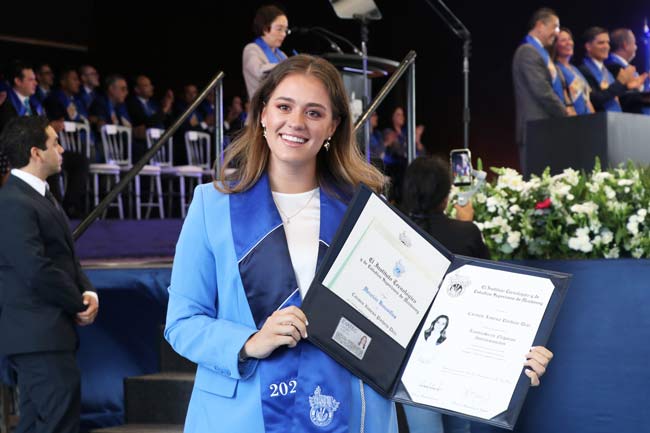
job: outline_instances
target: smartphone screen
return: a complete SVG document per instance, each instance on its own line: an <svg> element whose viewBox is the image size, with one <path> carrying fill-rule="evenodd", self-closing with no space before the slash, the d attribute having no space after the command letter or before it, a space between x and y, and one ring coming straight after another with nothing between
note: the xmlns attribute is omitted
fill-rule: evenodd
<svg viewBox="0 0 650 433"><path fill-rule="evenodd" d="M450 152L450 162L453 185L456 186L463 186L470 185L472 180L471 154L469 149L455 149Z"/></svg>

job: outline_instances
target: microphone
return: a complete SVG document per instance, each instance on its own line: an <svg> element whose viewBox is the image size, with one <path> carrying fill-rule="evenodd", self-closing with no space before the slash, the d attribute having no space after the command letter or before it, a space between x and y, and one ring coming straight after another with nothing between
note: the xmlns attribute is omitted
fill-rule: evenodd
<svg viewBox="0 0 650 433"><path fill-rule="evenodd" d="M312 28L296 27L291 28L291 33L301 34L305 34L312 33L317 35L326 40L329 44L331 49L335 51L340 54L344 54L344 52L337 43L333 40L326 34L319 32Z"/></svg>
<svg viewBox="0 0 650 433"><path fill-rule="evenodd" d="M363 55L360 49L357 48L351 41L344 37L325 28L321 27L314 27L313 30L324 33L330 36L342 41L348 45L349 46L350 46L354 53L360 56L362 56Z"/></svg>

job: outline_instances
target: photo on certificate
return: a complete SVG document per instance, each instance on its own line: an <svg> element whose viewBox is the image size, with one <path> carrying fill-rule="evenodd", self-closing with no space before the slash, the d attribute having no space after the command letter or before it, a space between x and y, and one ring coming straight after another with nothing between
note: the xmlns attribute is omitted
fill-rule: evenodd
<svg viewBox="0 0 650 433"><path fill-rule="evenodd" d="M544 345L548 339L568 287L571 275L509 264L454 255L397 210L363 185L354 197L303 301L302 308L309 319L309 340L382 395L395 401L432 409L509 429L514 427L529 386L529 379L522 373L525 355L533 345Z"/></svg>

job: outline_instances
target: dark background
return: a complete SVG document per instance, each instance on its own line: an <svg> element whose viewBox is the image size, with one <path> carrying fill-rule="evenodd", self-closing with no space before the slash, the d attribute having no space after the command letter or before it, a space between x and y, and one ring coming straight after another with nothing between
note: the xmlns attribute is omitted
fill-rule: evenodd
<svg viewBox="0 0 650 433"><path fill-rule="evenodd" d="M220 69L225 72L225 106L233 95L246 95L241 70L241 50L252 38L251 25L255 10L269 1L191 1L177 2L95 1L70 0L65 2L15 2L3 5L3 23L0 34L32 38L88 46L88 52L73 51L0 41L0 63L7 63L9 59L20 58L32 62L49 62L55 68L89 62L97 67L102 76L115 71L130 77L141 72L150 75L160 94L167 86L176 90L184 83L191 81L203 87ZM650 6L639 0L629 0L617 3L593 0L535 2L448 0L448 5L472 32L473 41L470 65L471 148L474 157L482 157L485 166L518 166L514 134L514 107L510 69L511 55L527 31L527 23L532 12L540 6L554 7L560 17L561 25L571 28L576 38L576 62L580 62L583 50L580 34L590 25L599 25L612 29L623 26L633 28L640 49L634 62L639 68L643 65L644 45L641 39L644 16L650 14ZM462 146L462 106L461 41L456 38L424 0L376 0L384 19L370 24L369 54L399 61L411 50L416 50L417 122L426 125L423 141L435 153L446 154L449 149ZM285 0L272 2L287 11L290 26L323 26L350 39L360 46L359 25L354 21L338 19L327 0ZM287 37L282 48L287 54L293 51L319 53L328 51L328 44L314 36L293 34ZM405 102L405 81L401 81L380 108L380 126L388 126L391 108ZM374 91L384 83L377 79ZM28 14L29 26L24 24Z"/></svg>

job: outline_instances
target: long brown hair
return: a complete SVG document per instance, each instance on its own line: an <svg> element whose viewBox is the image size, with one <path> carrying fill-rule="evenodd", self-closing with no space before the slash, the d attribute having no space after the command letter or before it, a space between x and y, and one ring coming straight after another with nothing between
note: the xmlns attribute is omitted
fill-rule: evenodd
<svg viewBox="0 0 650 433"><path fill-rule="evenodd" d="M319 185L333 192L338 190L348 195L360 182L380 193L385 182L383 174L365 161L356 142L346 93L338 71L327 60L307 55L296 55L278 64L263 81L251 100L247 124L244 130L227 148L221 170L218 174L215 188L224 193L236 193L245 191L256 183L267 168L270 154L270 150L263 136L263 129L261 125L261 114L272 93L283 79L292 74L302 74L312 76L320 80L329 94L333 112L333 119L338 120L339 124L331 138L329 150L321 149L317 155L317 174ZM236 166L236 171L227 170Z"/></svg>

